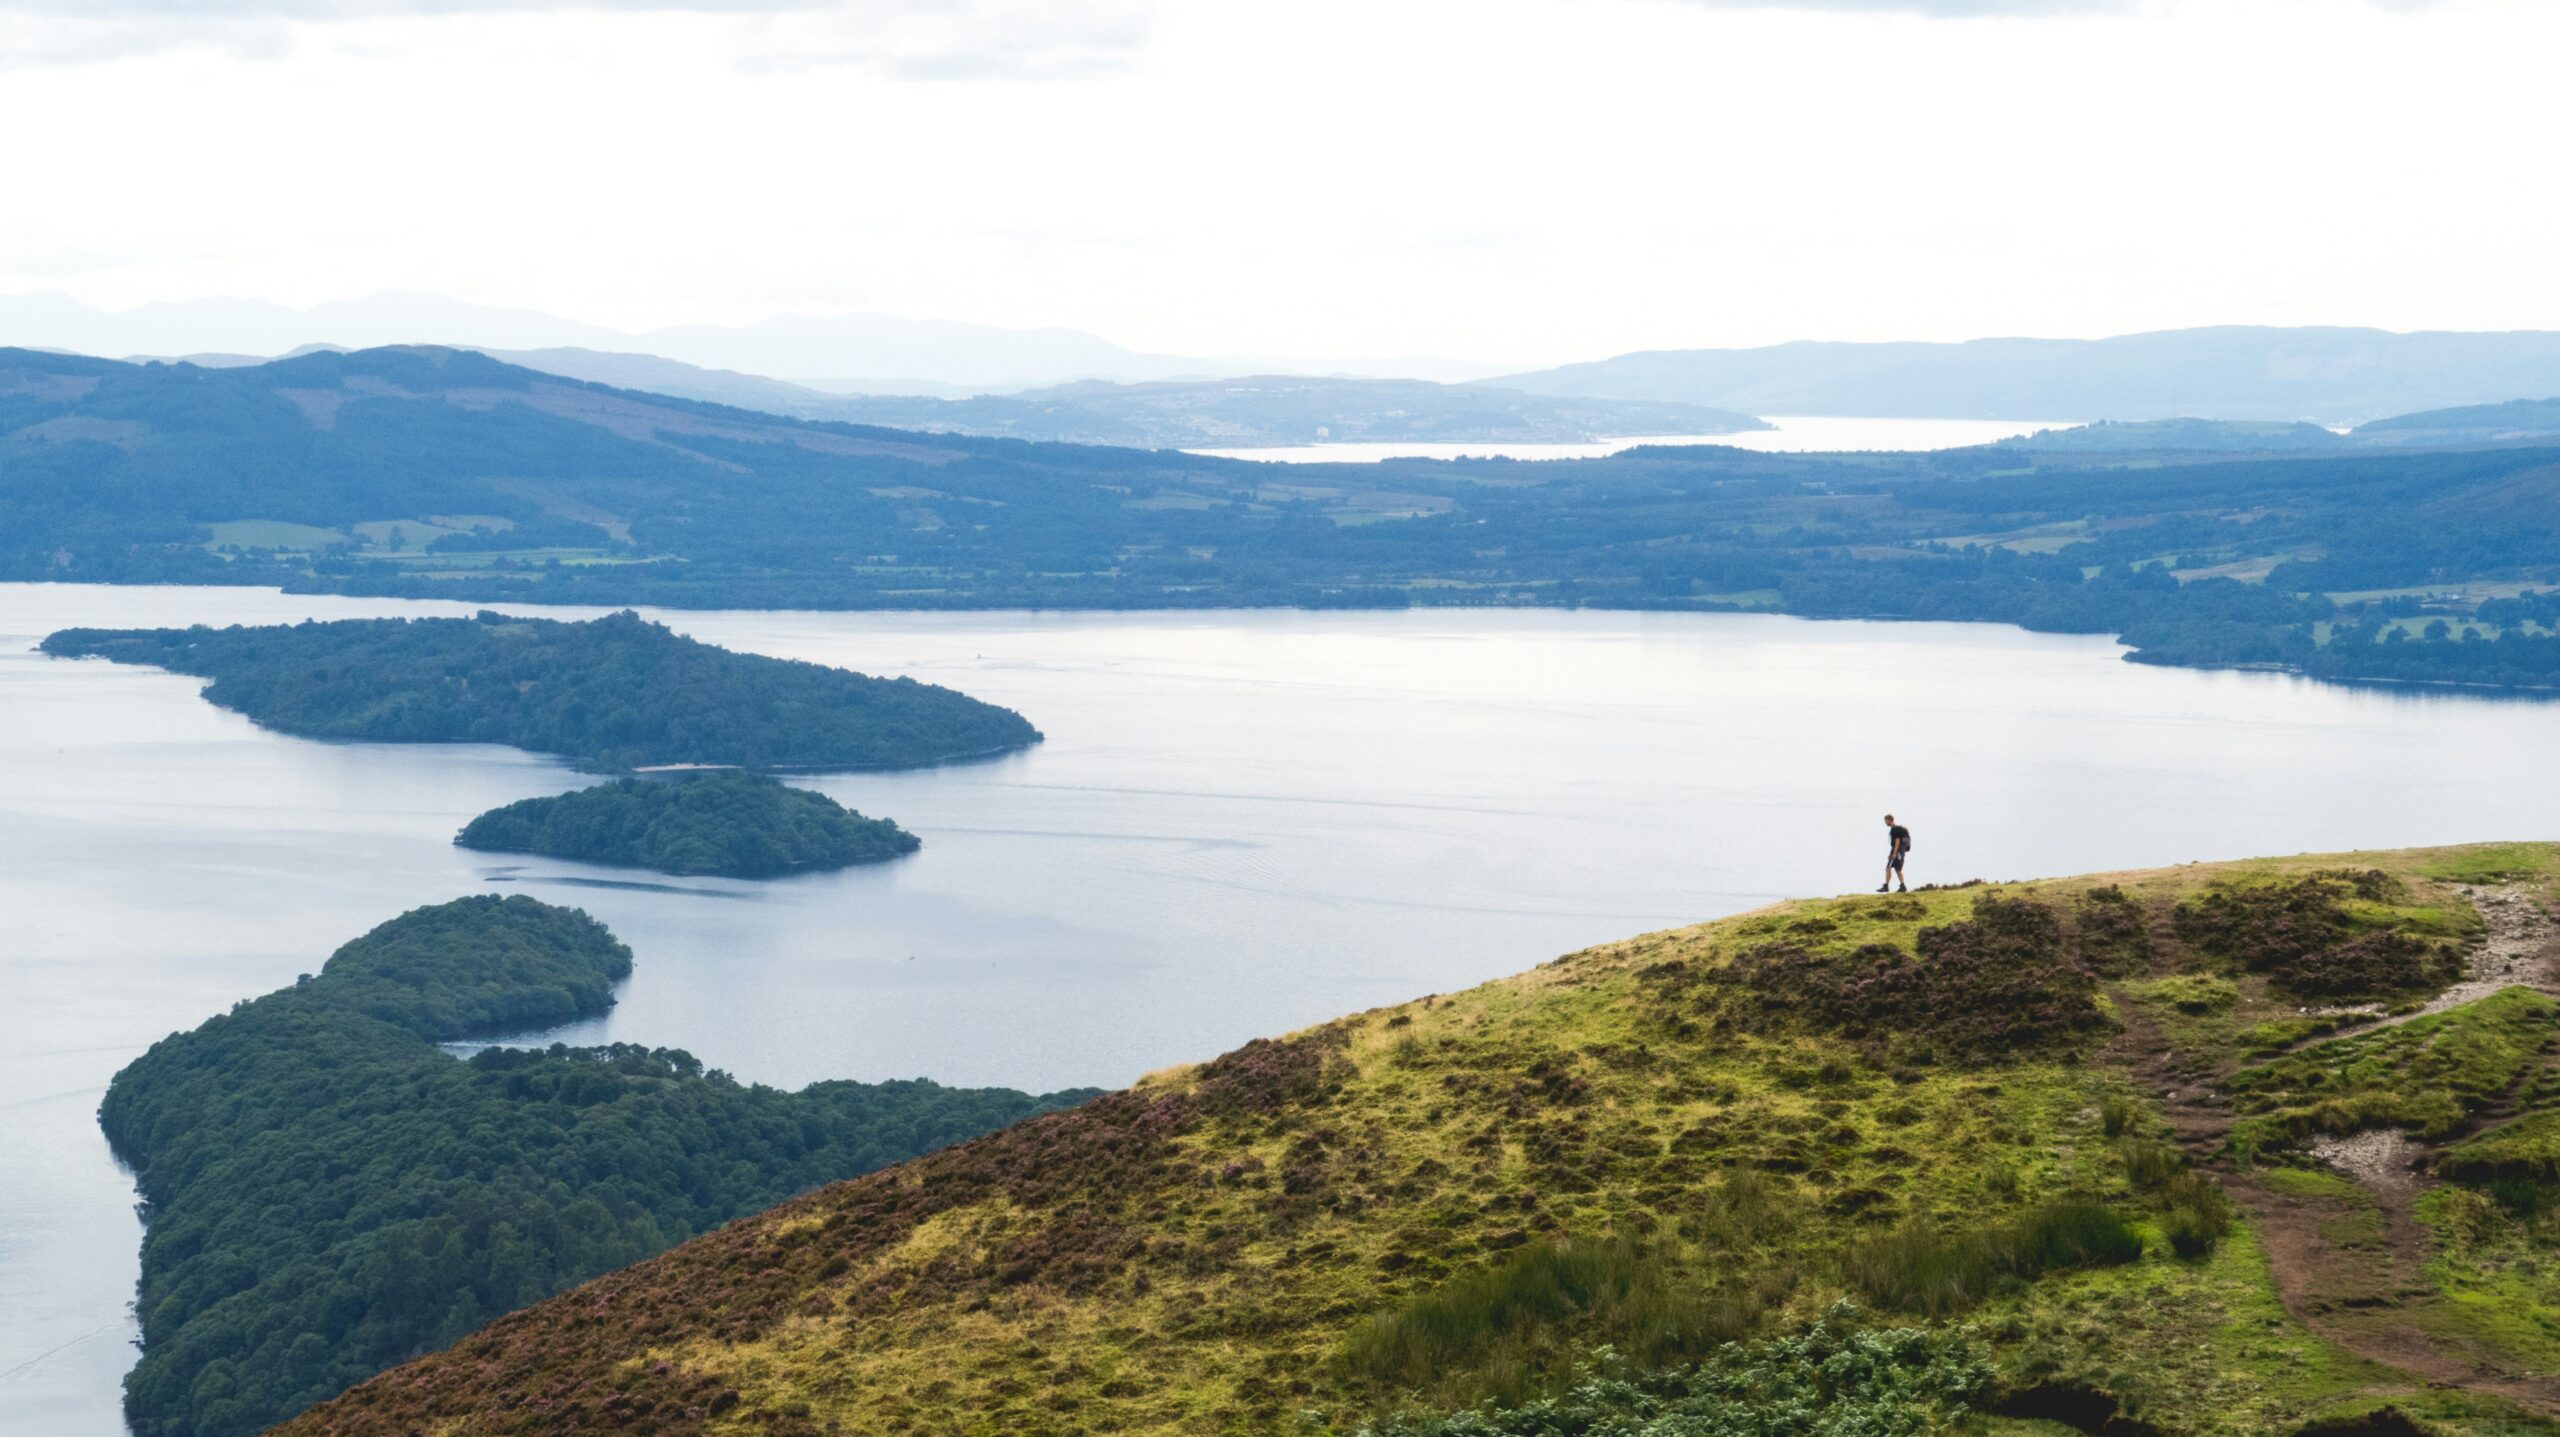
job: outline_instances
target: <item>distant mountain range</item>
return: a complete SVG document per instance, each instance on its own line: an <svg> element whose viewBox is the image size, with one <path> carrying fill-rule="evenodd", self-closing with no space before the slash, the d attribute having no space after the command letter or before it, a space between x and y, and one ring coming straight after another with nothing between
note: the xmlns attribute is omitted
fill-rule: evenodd
<svg viewBox="0 0 2560 1437"><path fill-rule="evenodd" d="M1136 352L1084 331L1055 327L1020 329L879 314L781 315L742 325L688 324L632 333L530 310L487 306L436 296L393 292L299 309L256 300L194 300L109 312L55 293L0 295L0 346L47 348L105 357L278 356L318 346L352 348L421 343L495 351L577 349L662 356L691 365L775 376L828 392L961 396L1008 392L1088 379L1128 382L1233 376L1263 372L1358 373L1450 380L1483 378L1507 366L1418 356L1367 362L1266 356L1200 357Z"/></svg>
<svg viewBox="0 0 2560 1437"><path fill-rule="evenodd" d="M2143 333L2099 340L1985 339L1962 343L1793 343L1761 348L1650 351L1493 379L1486 382L1539 394L1703 404L1765 415L2141 420L2175 418L2294 421L2343 426L2424 409L2501 403L2522 396L2560 394L2560 333L2542 331L2393 333L2374 329L2229 327Z"/></svg>
<svg viewBox="0 0 2560 1437"><path fill-rule="evenodd" d="M1008 394L952 399L919 396L845 395L729 370L713 370L652 356L555 347L528 351L484 351L498 358L558 376L797 417L933 432L1150 448L1241 448L1338 442L1576 442L1644 435L1717 435L1769 428L1752 415L1697 405L1536 395L1488 386L1440 384L1422 380L1272 375L1131 384L1087 381Z"/></svg>
<svg viewBox="0 0 2560 1437"><path fill-rule="evenodd" d="M1337 440L1564 441L1645 434L1734 432L1738 414L2143 422L2176 419L2347 427L2415 412L2489 407L2560 393L2560 331L2394 333L2375 329L2214 327L2086 340L2003 338L1954 343L1794 343L1747 349L1656 350L1504 376L1498 366L1435 358L1352 361L1147 354L1065 328L1012 329L875 314L780 315L746 325L681 325L638 333L432 296L390 293L299 310L260 301L194 300L109 312L54 294L0 296L0 344L110 357L168 357L229 366L315 349L427 344L477 350L567 377L805 418L989 435L1159 447L1238 447ZM1490 401L1452 392L1458 382L1501 395ZM2443 442L2481 443L2480 430L2464 426ZM2227 447L2225 435L2165 448ZM2255 447L2318 447L2314 437Z"/></svg>

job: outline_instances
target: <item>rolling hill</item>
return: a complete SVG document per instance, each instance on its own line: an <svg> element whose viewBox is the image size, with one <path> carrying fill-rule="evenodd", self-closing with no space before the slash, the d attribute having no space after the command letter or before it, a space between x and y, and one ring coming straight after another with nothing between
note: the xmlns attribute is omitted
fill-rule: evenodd
<svg viewBox="0 0 2560 1437"><path fill-rule="evenodd" d="M2353 436L2360 440L2396 443L2470 444L2487 443L2546 442L2560 433L2560 399L2515 399L2502 404L2486 404L2397 415L2358 426Z"/></svg>
<svg viewBox="0 0 2560 1437"><path fill-rule="evenodd" d="M298 1417L284 1433L1271 1433L1783 1433L2526 1434L2560 1416L2560 1290L2550 1278L2560 1094L2551 901L2560 845L2502 845L2267 861L1799 903L1576 953L1516 978L1345 1017L795 1200L516 1314Z"/></svg>

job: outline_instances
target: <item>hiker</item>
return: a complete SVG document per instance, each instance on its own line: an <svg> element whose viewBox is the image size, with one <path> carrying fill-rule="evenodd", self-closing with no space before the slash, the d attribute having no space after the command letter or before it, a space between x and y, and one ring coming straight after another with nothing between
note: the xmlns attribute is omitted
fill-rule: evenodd
<svg viewBox="0 0 2560 1437"><path fill-rule="evenodd" d="M1902 892L1908 892L1907 883L1902 881L1905 860L1911 846L1911 835L1908 828L1898 823L1893 815L1889 813L1882 819L1888 829L1889 849L1885 870L1885 882L1878 887L1878 893L1887 892L1899 884Z"/></svg>

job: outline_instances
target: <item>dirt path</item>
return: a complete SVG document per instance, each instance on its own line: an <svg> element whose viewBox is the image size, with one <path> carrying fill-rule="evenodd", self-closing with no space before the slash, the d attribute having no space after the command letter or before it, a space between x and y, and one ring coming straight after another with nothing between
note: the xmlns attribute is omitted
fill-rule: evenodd
<svg viewBox="0 0 2560 1437"><path fill-rule="evenodd" d="M2347 1185L2279 1181L2261 1172L2231 1172L2217 1160L2233 1120L2219 1071L2176 1048L2135 1005L2124 1004L2126 1028L2107 1056L2145 1088L2179 1142L2199 1162L2213 1163L2226 1188L2251 1219L2283 1305L2294 1318L2340 1347L2424 1383L2500 1396L2537 1415L2560 1418L2560 1375L2517 1373L2491 1353L2422 1321L2443 1301L2423 1271L2431 1253L2430 1236L2416 1218L2416 1203L2429 1186L2420 1168L2431 1149L2401 1132L2375 1131L2319 1140L2310 1153ZM2466 889L2488 926L2488 938L2471 956L2463 979L2416 1011L2357 1026L2314 1042L2377 1031L2520 984L2560 996L2559 927L2530 894L2511 886Z"/></svg>
<svg viewBox="0 0 2560 1437"><path fill-rule="evenodd" d="M2489 929L2485 942L2468 957L2464 977L2415 1010L2338 1030L2338 1037L2379 1031L2466 1004L2510 986L2527 986L2560 998L2560 977L2553 965L2554 922L2537 901L2520 887L2511 884L2494 887L2465 887L2460 890L2470 898Z"/></svg>

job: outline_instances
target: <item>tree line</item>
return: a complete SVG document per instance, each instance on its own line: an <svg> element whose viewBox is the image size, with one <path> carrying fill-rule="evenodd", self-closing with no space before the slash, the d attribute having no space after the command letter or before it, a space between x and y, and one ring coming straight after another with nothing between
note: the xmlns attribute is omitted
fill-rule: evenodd
<svg viewBox="0 0 2560 1437"><path fill-rule="evenodd" d="M227 1437L255 1432L378 1371L448 1344L494 1317L785 1198L1090 1096L944 1087L928 1081L819 1083L795 1093L741 1083L680 1051L624 1045L483 1050L466 1061L438 1043L604 1012L631 954L588 915L521 896L480 896L412 911L345 945L314 975L160 1042L114 1078L99 1117L149 1205L137 1302L144 1352L126 1381L127 1417L140 1437Z"/></svg>

